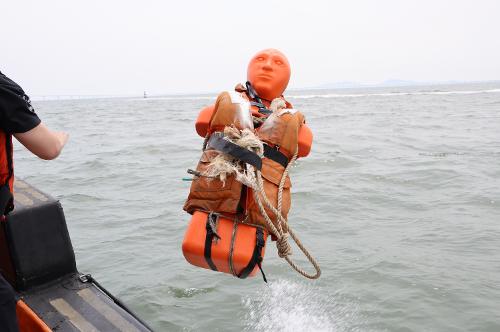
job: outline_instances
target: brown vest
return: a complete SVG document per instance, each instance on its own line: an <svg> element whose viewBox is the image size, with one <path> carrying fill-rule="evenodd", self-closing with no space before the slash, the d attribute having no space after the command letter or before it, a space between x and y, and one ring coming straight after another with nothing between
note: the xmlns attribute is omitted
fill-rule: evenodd
<svg viewBox="0 0 500 332"><path fill-rule="evenodd" d="M243 185L232 175L223 182L218 179L214 179L203 177L195 177L191 185L190 192L187 200L184 205L184 210L191 214L196 210L208 212L212 211L227 214L235 214L243 211L240 201ZM225 127L235 123L235 115L238 110L238 105L232 103L231 97L228 92L223 92L217 98L212 116L210 121L207 135L213 134L214 132L223 131ZM203 152L196 169L200 174L206 171L210 162L221 152L214 150L207 149Z"/></svg>
<svg viewBox="0 0 500 332"><path fill-rule="evenodd" d="M202 177L194 178L188 198L183 209L192 214L195 210L210 211L232 214L240 214L248 223L265 225L265 219L261 216L251 190L235 180L234 176L230 176L224 183L217 179L209 179ZM290 160L297 148L299 130L304 121L304 116L299 112L283 112L282 116L270 115L256 132L257 136L264 142L278 149ZM208 135L218 131L223 131L224 127L233 124L241 129L242 125L236 113L242 110L238 104L233 104L229 92L222 92L216 100L214 111L209 124ZM265 194L273 204L277 207L278 186L285 168L280 164L268 158L263 158L261 174L263 178ZM291 183L288 176L283 190L282 213L286 219L291 203L290 191ZM205 150L197 166L197 171L202 172L206 170L209 163L220 152L213 150ZM274 222L277 218L272 212L266 211ZM242 98L248 99L247 95L240 90Z"/></svg>
<svg viewBox="0 0 500 332"><path fill-rule="evenodd" d="M268 117L257 131L258 137L264 142L274 147L287 156L290 161L298 147L298 135L300 128L305 120L303 115L299 112L290 113L284 110L281 116L279 111ZM261 171L265 192L267 197L276 209L278 202L278 194L279 186L285 167L273 160L264 157ZM248 221L251 223L265 225L265 219L261 214L257 204L254 199L253 195L247 195L246 209L248 216ZM291 193L290 195L291 182L288 174L283 187L282 200L282 215L286 219L291 206ZM276 223L277 217L267 206L265 209L268 216Z"/></svg>

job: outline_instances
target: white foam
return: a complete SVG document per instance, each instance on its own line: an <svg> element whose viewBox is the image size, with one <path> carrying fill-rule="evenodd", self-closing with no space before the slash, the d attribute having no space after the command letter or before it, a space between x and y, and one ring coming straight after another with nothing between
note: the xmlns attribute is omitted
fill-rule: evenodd
<svg viewBox="0 0 500 332"><path fill-rule="evenodd" d="M215 100L217 96L165 96L161 97L156 97L138 98L134 98L130 100L139 101L162 100Z"/></svg>
<svg viewBox="0 0 500 332"><path fill-rule="evenodd" d="M428 91L406 92L379 93L353 94L322 94L300 95L292 95L287 98L294 99L299 99L322 98L353 98L360 97L385 96L389 97L398 96L425 95L444 95L467 94L472 94L495 93L500 93L500 89L490 89L486 90L466 90L444 91Z"/></svg>
<svg viewBox="0 0 500 332"><path fill-rule="evenodd" d="M245 317L245 331L270 331L293 332L297 331L306 332L352 331L360 323L355 320L356 315L352 305L346 306L335 303L335 296L325 294L323 290L308 283L301 283L285 280L276 280L263 287L263 291L255 297L243 298L243 304L248 310Z"/></svg>

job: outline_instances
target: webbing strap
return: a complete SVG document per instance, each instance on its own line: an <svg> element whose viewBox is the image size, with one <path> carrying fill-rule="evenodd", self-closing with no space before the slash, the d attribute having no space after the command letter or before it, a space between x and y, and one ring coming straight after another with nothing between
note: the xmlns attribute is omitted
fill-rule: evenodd
<svg viewBox="0 0 500 332"><path fill-rule="evenodd" d="M224 138L224 134L220 132L217 132L212 134L208 140L207 146L223 153L230 155L235 158L254 166L258 170L262 170L262 160L257 154L225 139ZM266 144L264 144L264 157L268 158L280 164L286 168L289 161L287 157L277 149L273 148Z"/></svg>
<svg viewBox="0 0 500 332"><path fill-rule="evenodd" d="M211 135L208 141L207 146L214 149L238 159L251 165L260 170L262 169L262 161L259 155L236 144L224 139L224 134L220 132L216 132Z"/></svg>
<svg viewBox="0 0 500 332"><path fill-rule="evenodd" d="M251 105L256 106L258 107L259 111L259 113L266 115L272 114L272 111L266 108L262 101L261 97L259 97L255 90L249 81L247 81L246 84L247 92L250 98L251 99L255 101L251 101Z"/></svg>
<svg viewBox="0 0 500 332"><path fill-rule="evenodd" d="M206 229L206 235L204 251L204 256L207 263L212 270L217 271L218 270L213 261L211 257L211 249L214 236L215 237L220 240L220 236L216 233L215 226L218 219L218 215L212 212L207 216Z"/></svg>
<svg viewBox="0 0 500 332"><path fill-rule="evenodd" d="M257 94L255 90L249 81L248 81L245 83L248 94L250 98L251 99L255 100L259 103L262 104L262 100L261 99Z"/></svg>
<svg viewBox="0 0 500 332"><path fill-rule="evenodd" d="M281 152L277 149L273 148L266 144L264 144L264 156L267 158L277 162L286 168L289 162L288 158Z"/></svg>
<svg viewBox="0 0 500 332"><path fill-rule="evenodd" d="M252 272L256 265L258 266L263 276L263 280L267 283L266 277L262 269L262 265L261 264L263 259L262 256L262 249L264 248L265 244L263 230L260 228L256 228L256 244L251 258L248 264L237 276L242 279L246 278Z"/></svg>
<svg viewBox="0 0 500 332"><path fill-rule="evenodd" d="M253 106L259 107L258 108L258 112L264 115L269 115L273 113L272 111L266 108L264 104L257 102L252 101L252 102L249 103Z"/></svg>

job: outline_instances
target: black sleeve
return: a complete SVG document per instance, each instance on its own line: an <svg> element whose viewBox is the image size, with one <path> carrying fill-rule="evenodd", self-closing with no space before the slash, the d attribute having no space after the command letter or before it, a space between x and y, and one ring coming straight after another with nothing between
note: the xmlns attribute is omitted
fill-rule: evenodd
<svg viewBox="0 0 500 332"><path fill-rule="evenodd" d="M20 86L0 72L0 129L9 134L22 133L29 131L38 125L41 121L34 111L29 98L24 92Z"/></svg>

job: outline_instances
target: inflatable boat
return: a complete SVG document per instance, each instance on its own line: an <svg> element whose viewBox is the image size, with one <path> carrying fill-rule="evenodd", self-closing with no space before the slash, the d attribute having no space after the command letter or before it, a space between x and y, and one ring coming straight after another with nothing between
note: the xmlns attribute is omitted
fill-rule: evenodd
<svg viewBox="0 0 500 332"><path fill-rule="evenodd" d="M5 278L14 288L18 297L16 312L17 311L20 332L77 331L152 331L151 328L88 274L82 274L77 269L74 253L61 204L53 198L21 180L15 179L15 210L0 222L0 270Z"/></svg>

